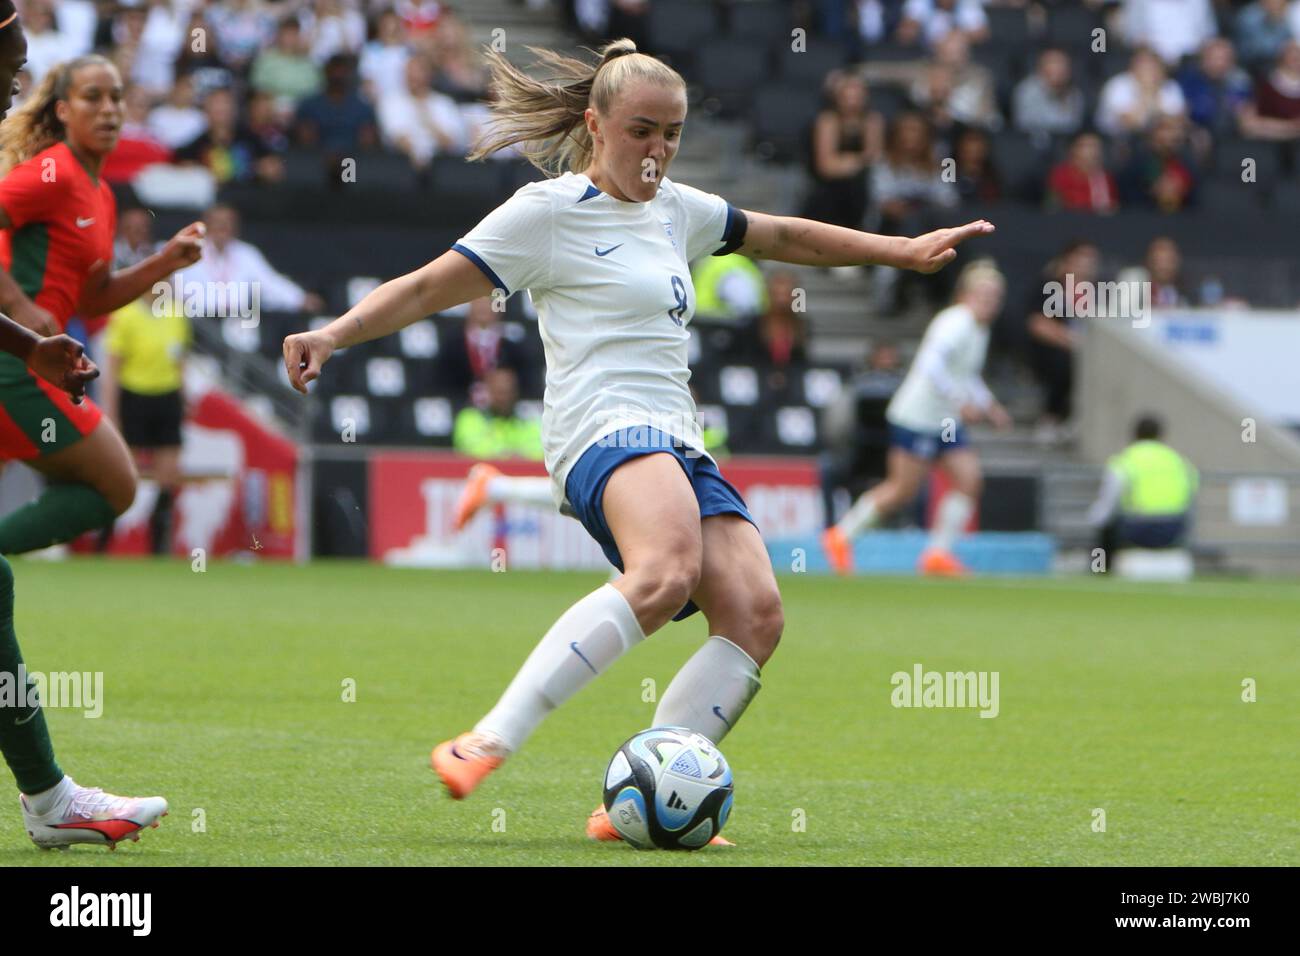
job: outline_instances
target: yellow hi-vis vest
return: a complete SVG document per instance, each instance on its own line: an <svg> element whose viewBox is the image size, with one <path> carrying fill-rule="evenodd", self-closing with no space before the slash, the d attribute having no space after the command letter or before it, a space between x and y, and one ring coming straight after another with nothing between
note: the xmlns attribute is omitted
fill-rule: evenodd
<svg viewBox="0 0 1300 956"><path fill-rule="evenodd" d="M1124 478L1124 490L1121 506L1123 513L1143 517L1170 516L1184 513L1190 507L1198 486L1198 474L1195 468L1173 449L1159 441L1146 440L1135 442L1109 460L1109 467Z"/></svg>
<svg viewBox="0 0 1300 956"><path fill-rule="evenodd" d="M735 272L754 285L758 293L758 313L766 311L767 305L766 281L760 269L750 258L737 253L724 256L703 256L696 263L691 273L696 295L695 316L735 319L732 307L724 301L720 293L722 282Z"/></svg>

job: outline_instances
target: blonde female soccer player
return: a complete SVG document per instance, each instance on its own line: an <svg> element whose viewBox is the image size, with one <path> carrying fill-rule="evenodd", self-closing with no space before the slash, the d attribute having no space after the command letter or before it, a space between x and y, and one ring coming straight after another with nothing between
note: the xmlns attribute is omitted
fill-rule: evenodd
<svg viewBox="0 0 1300 956"><path fill-rule="evenodd" d="M554 178L524 186L442 255L419 270L386 283L328 326L286 338L283 351L290 381L303 392L335 350L382 337L424 317L501 289L507 294L527 288L537 309L547 362L543 426L545 461L556 505L580 520L624 575L577 601L546 633L491 711L470 731L435 747L431 763L454 798L464 798L525 742L543 719L636 644L668 622L703 609L712 636L685 664L661 697L653 724L689 727L717 743L734 726L759 687L760 669L773 652L784 628L781 601L765 546L740 496L705 452L688 384L687 345L694 295L688 263L699 256L739 251L754 257L821 266L880 263L932 273L954 259L958 242L993 231L984 220L914 238L877 236L823 223L738 210L722 199L667 179L688 112L682 76L623 39L604 46L594 66L547 51L535 51L557 79L536 81L492 53L496 124L471 158L514 144ZM601 809L589 821L590 836L614 838Z"/></svg>
<svg viewBox="0 0 1300 956"><path fill-rule="evenodd" d="M945 576L963 575L967 571L951 550L970 518L982 489L982 472L978 456L968 442L963 425L986 421L999 428L1010 427L1011 419L980 378L989 339L989 328L1001 312L1006 280L991 261L976 261L967 266L959 277L953 304L932 318L908 373L885 411L890 434L886 479L860 497L843 518L823 534L823 545L833 569L843 575L852 571L852 539L916 497L932 462L936 459L953 484L938 504L930 537L917 565L920 573Z"/></svg>

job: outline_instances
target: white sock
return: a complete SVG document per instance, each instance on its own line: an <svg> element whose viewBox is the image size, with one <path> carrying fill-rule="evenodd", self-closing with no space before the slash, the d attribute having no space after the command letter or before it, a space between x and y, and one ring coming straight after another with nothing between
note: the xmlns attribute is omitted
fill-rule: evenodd
<svg viewBox="0 0 1300 956"><path fill-rule="evenodd" d="M703 735L717 745L737 721L761 686L758 664L742 649L725 637L711 636L699 650L684 664L661 697L653 722L655 727L668 726L685 727Z"/></svg>
<svg viewBox="0 0 1300 956"><path fill-rule="evenodd" d="M873 496L868 492L859 497L838 523L838 527L850 539L856 536L876 523L879 517L879 510L876 505Z"/></svg>
<svg viewBox="0 0 1300 956"><path fill-rule="evenodd" d="M477 732L494 734L512 750L517 750L551 711L566 701L598 674L603 672L627 650L645 637L632 609L620 591L606 583L570 607L552 626L527 659L496 705L474 728Z"/></svg>
<svg viewBox="0 0 1300 956"><path fill-rule="evenodd" d="M522 477L496 476L488 481L486 498L489 503L508 503L554 507L550 478L539 477Z"/></svg>
<svg viewBox="0 0 1300 956"><path fill-rule="evenodd" d="M974 509L974 502L969 496L955 491L949 491L942 500L937 509L929 541L928 547L944 550L950 550L958 537L962 535Z"/></svg>
<svg viewBox="0 0 1300 956"><path fill-rule="evenodd" d="M61 781L53 787L36 794L25 795L26 804L29 811L34 814L43 816L52 812L62 804L67 802L76 788L75 782L65 774Z"/></svg>

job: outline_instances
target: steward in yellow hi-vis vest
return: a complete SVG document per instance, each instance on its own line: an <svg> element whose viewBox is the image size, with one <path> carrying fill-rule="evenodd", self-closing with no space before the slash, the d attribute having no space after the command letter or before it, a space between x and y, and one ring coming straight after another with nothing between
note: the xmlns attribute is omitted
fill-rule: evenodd
<svg viewBox="0 0 1300 956"><path fill-rule="evenodd" d="M1155 549L1181 547L1187 534L1199 480L1196 468L1174 449L1160 441L1163 426L1154 416L1145 416L1136 423L1134 442L1109 460L1098 497L1089 511L1089 523L1099 529L1100 547L1109 554L1114 549L1128 547Z"/></svg>
<svg viewBox="0 0 1300 956"><path fill-rule="evenodd" d="M471 406L460 411L456 418L453 431L453 447L462 454L479 459L498 459L518 457L530 460L543 460L540 421L517 418L515 411L518 394L517 376L512 368L499 367L490 371L485 378L488 396L488 407L481 409Z"/></svg>

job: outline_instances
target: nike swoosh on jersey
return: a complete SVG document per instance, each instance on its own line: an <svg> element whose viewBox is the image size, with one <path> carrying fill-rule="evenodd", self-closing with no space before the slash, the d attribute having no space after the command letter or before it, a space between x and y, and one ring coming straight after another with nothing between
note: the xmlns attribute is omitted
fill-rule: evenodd
<svg viewBox="0 0 1300 956"><path fill-rule="evenodd" d="M95 218L92 217L84 219L79 216L76 221L77 228L85 228L91 225L95 222Z"/></svg>
<svg viewBox="0 0 1300 956"><path fill-rule="evenodd" d="M595 247L595 254L599 257L603 257L611 253L622 246L625 243L621 243L617 245L603 251L602 251L597 247Z"/></svg>

